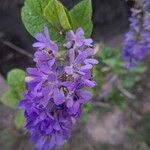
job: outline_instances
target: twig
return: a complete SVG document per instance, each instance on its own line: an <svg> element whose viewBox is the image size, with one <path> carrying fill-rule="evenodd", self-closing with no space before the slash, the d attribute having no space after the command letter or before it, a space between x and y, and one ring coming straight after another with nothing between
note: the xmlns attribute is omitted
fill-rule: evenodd
<svg viewBox="0 0 150 150"><path fill-rule="evenodd" d="M128 99L133 100L137 97L124 88L123 87L120 82L121 81L118 81L117 86L118 90L125 96L126 96Z"/></svg>
<svg viewBox="0 0 150 150"><path fill-rule="evenodd" d="M116 85L117 80L118 82L118 77L119 76L115 75L113 76L107 80L103 86L102 86L100 91L98 95L98 99L99 97L100 99L104 97L106 97L106 94L107 96L110 92L111 94L111 92Z"/></svg>
<svg viewBox="0 0 150 150"><path fill-rule="evenodd" d="M33 58L33 55L25 50L26 49L23 49L17 46L10 42L5 40L1 40L2 42L2 43L16 51L30 58Z"/></svg>
<svg viewBox="0 0 150 150"><path fill-rule="evenodd" d="M0 60L0 64L4 63L10 60L13 56L14 55L10 54L8 55L4 58Z"/></svg>
<svg viewBox="0 0 150 150"><path fill-rule="evenodd" d="M92 105L96 107L109 108L111 106L107 103L101 102L93 102Z"/></svg>

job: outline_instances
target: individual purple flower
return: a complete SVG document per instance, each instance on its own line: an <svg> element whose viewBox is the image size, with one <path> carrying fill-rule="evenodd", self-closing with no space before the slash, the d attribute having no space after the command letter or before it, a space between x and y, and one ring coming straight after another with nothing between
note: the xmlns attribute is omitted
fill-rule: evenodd
<svg viewBox="0 0 150 150"><path fill-rule="evenodd" d="M99 62L95 59L89 58L90 57L93 55L94 50L91 48L86 49L85 51L81 52L76 56L75 55L75 49L72 48L69 50L69 54L70 66L66 66L65 68L65 72L70 75L74 74L74 73L83 75L86 73L83 71L87 70L92 69L93 66L92 65L96 64Z"/></svg>
<svg viewBox="0 0 150 150"><path fill-rule="evenodd" d="M48 52L46 53L53 53L54 54L58 52L58 48L57 44L50 39L49 32L47 27L44 27L44 34L42 33L38 33L35 35L35 39L38 41L34 43L33 46L34 47L39 49L40 50L44 50Z"/></svg>
<svg viewBox="0 0 150 150"><path fill-rule="evenodd" d="M27 91L25 92L23 100L20 103L20 107L25 110L24 114L26 119L26 129L30 132L32 140L35 144L36 149L41 150L48 150L52 148L57 147L63 144L69 139L72 130L76 121L80 116L82 112L82 106L86 103L92 98L92 94L87 89L95 86L96 84L92 77L92 70L93 66L99 62L91 57L93 57L92 39L85 39L83 30L80 27L75 33L71 31L67 33L67 43L65 45L69 45L68 42L70 42L71 46L66 46L66 57L62 63L58 57L58 46L50 39L48 30L45 26L44 30L44 34L40 33L36 34L35 38L37 39L37 42L32 45L37 48L37 50L34 55L34 60L37 65L33 68L27 68L28 75L26 78L27 87ZM69 61L67 63L67 57Z"/></svg>
<svg viewBox="0 0 150 150"><path fill-rule="evenodd" d="M126 34L124 44L123 51L123 55L126 67L129 68L135 66L141 62L141 61L145 56L149 50L150 48L150 16L150 1L144 0L143 0L140 2L140 6L142 6L142 8L138 8L132 9L132 15L130 19L130 29L128 33Z"/></svg>
<svg viewBox="0 0 150 150"><path fill-rule="evenodd" d="M93 41L92 39L85 39L84 34L84 32L82 28L78 28L75 33L72 31L68 32L66 37L67 43L65 45L66 47L70 49L70 48L74 46L74 48L78 48L84 45L87 46L94 46L92 45Z"/></svg>

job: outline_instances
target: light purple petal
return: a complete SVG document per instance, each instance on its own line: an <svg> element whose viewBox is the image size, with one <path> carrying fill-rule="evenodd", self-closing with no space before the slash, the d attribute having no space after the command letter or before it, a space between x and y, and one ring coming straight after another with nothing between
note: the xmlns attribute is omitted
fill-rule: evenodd
<svg viewBox="0 0 150 150"><path fill-rule="evenodd" d="M88 64L81 67L81 69L82 71L92 69L93 66L90 64Z"/></svg>
<svg viewBox="0 0 150 150"><path fill-rule="evenodd" d="M80 107L80 105L78 101L76 101L71 109L72 109L73 114L76 114L78 111Z"/></svg>
<svg viewBox="0 0 150 150"><path fill-rule="evenodd" d="M73 106L74 102L72 98L71 98L67 100L66 105L69 109L70 108Z"/></svg>
<svg viewBox="0 0 150 150"><path fill-rule="evenodd" d="M35 34L34 38L35 37L37 41L44 42L45 41L45 37L42 33L39 33Z"/></svg>
<svg viewBox="0 0 150 150"><path fill-rule="evenodd" d="M85 38L84 43L86 46L91 46L92 48L93 44L92 46L93 40L91 39L86 39Z"/></svg>
<svg viewBox="0 0 150 150"><path fill-rule="evenodd" d="M58 48L57 44L51 41L50 42L50 47L54 53L55 55L58 51Z"/></svg>
<svg viewBox="0 0 150 150"><path fill-rule="evenodd" d="M75 53L73 48L69 50L69 54L70 64L73 64L75 59Z"/></svg>
<svg viewBox="0 0 150 150"><path fill-rule="evenodd" d="M48 81L54 83L52 82L56 82L57 81L57 77L56 74L55 74L52 72L51 72L48 77Z"/></svg>
<svg viewBox="0 0 150 150"><path fill-rule="evenodd" d="M47 128L46 133L48 134L52 133L53 129L51 125Z"/></svg>
<svg viewBox="0 0 150 150"><path fill-rule="evenodd" d="M84 84L85 82L86 86L91 87L91 88L96 86L96 83L95 82L90 80L84 79Z"/></svg>
<svg viewBox="0 0 150 150"><path fill-rule="evenodd" d="M43 49L46 45L45 44L40 42L37 42L32 45L33 47Z"/></svg>
<svg viewBox="0 0 150 150"><path fill-rule="evenodd" d="M48 62L49 68L50 68L54 65L55 61L54 57L53 59L49 60Z"/></svg>
<svg viewBox="0 0 150 150"><path fill-rule="evenodd" d="M91 59L87 59L84 61L87 65L87 63L94 64L98 64L99 63L96 59L92 59L91 57Z"/></svg>
<svg viewBox="0 0 150 150"><path fill-rule="evenodd" d="M44 30L44 32L45 36L48 41L51 41L49 34L48 26L47 28L45 25Z"/></svg>
<svg viewBox="0 0 150 150"><path fill-rule="evenodd" d="M83 45L84 41L84 32L82 28L78 28L76 32L76 45L79 47Z"/></svg>
<svg viewBox="0 0 150 150"><path fill-rule="evenodd" d="M70 31L66 34L66 38L68 42L71 41L73 41L75 37L75 35L73 31Z"/></svg>
<svg viewBox="0 0 150 150"><path fill-rule="evenodd" d="M39 70L37 68L33 68L29 67L28 69L27 67L27 72L31 75L35 76L39 76L40 74Z"/></svg>
<svg viewBox="0 0 150 150"><path fill-rule="evenodd" d="M55 130L60 131L61 129L60 125L58 121L56 121L53 127Z"/></svg>
<svg viewBox="0 0 150 150"><path fill-rule="evenodd" d="M61 134L57 133L56 134L55 138L57 145L62 146L60 145L64 144L65 140L63 138Z"/></svg>
<svg viewBox="0 0 150 150"><path fill-rule="evenodd" d="M60 104L64 103L65 99L65 97L63 96L58 88L57 87L54 91L54 101L56 105L60 105Z"/></svg>
<svg viewBox="0 0 150 150"><path fill-rule="evenodd" d="M92 93L88 91L81 90L79 91L78 92L78 93L81 99L80 101L81 103L85 103L89 101L92 97Z"/></svg>
<svg viewBox="0 0 150 150"><path fill-rule="evenodd" d="M66 68L65 66L65 71L68 75L72 75L74 72L73 67L71 66L67 66Z"/></svg>

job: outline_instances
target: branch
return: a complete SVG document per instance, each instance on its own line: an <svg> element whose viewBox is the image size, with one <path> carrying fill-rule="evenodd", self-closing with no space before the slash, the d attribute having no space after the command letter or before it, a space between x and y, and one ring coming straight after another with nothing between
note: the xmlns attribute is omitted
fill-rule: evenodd
<svg viewBox="0 0 150 150"><path fill-rule="evenodd" d="M133 100L137 97L131 93L123 87L120 81L118 80L117 84L117 88L122 94L128 98L128 99Z"/></svg>
<svg viewBox="0 0 150 150"><path fill-rule="evenodd" d="M21 54L22 54L30 58L33 58L33 55L25 50L26 49L23 49L17 46L10 42L5 40L1 40L3 44L7 46L20 53Z"/></svg>

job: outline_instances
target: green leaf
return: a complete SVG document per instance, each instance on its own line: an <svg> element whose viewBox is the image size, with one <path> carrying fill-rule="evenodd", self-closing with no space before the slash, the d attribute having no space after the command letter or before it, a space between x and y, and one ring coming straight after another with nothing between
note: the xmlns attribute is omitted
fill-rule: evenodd
<svg viewBox="0 0 150 150"><path fill-rule="evenodd" d="M139 75L127 74L123 76L120 76L122 85L124 86L122 87L128 88L134 86L135 83L140 80L140 79Z"/></svg>
<svg viewBox="0 0 150 150"><path fill-rule="evenodd" d="M25 26L29 33L33 36L36 34L34 33L40 32L42 31L44 27L47 23L48 22L44 22L46 21L32 9L26 4L24 8L23 6L22 13L22 19Z"/></svg>
<svg viewBox="0 0 150 150"><path fill-rule="evenodd" d="M54 40L55 40L59 41L60 39L60 35L56 27L57 26L52 26L44 16L43 11L44 13L44 9L48 3L49 0L44 0L46 1L40 0L28 0L25 2L25 6L23 7L21 15L22 15L22 20L26 28L31 35L34 36L36 33L44 31L43 30L44 26L47 26L49 29L51 38Z"/></svg>
<svg viewBox="0 0 150 150"><path fill-rule="evenodd" d="M25 120L24 117L24 111L20 110L18 110L16 114L14 122L16 127L19 128L19 129L24 127Z"/></svg>
<svg viewBox="0 0 150 150"><path fill-rule="evenodd" d="M104 62L105 63L112 68L114 68L115 67L117 62L116 61L114 58L108 58L110 59L105 59Z"/></svg>
<svg viewBox="0 0 150 150"><path fill-rule="evenodd" d="M52 24L50 25L56 26L60 31L63 30L67 30L71 29L71 27L68 16L67 13L68 15L68 10L57 0L50 0L50 1L46 7L45 6L44 14L45 18Z"/></svg>
<svg viewBox="0 0 150 150"><path fill-rule="evenodd" d="M125 97L122 97L117 89L113 89L113 90L109 98L109 103L111 103L117 105L122 111L125 110L126 106L126 102L124 98Z"/></svg>
<svg viewBox="0 0 150 150"><path fill-rule="evenodd" d="M24 87L24 84L21 84L25 82L24 81L26 75L25 71L24 71L20 69L14 69L10 71L7 76L7 81L9 85L10 86L14 88L15 87L19 85L20 87L20 85Z"/></svg>
<svg viewBox="0 0 150 150"><path fill-rule="evenodd" d="M34 36L35 33L40 32L44 29L43 28L47 23L46 19L45 21L44 18L42 16L42 10L41 10L42 8L37 5L39 5L39 1L35 0L27 0L25 3L25 5L22 10L22 19L25 26L29 33Z"/></svg>
<svg viewBox="0 0 150 150"><path fill-rule="evenodd" d="M83 108L83 114L81 118L81 120L85 122L86 120L87 122L89 115L88 117L89 113L89 112L91 108L89 103L88 103L84 105Z"/></svg>
<svg viewBox="0 0 150 150"><path fill-rule="evenodd" d="M46 5L48 4L49 0L26 0L27 3L33 8L34 8L35 11L36 9L38 13L42 15L43 13L43 11Z"/></svg>
<svg viewBox="0 0 150 150"><path fill-rule="evenodd" d="M61 25L64 30L68 30L72 28L71 27L68 16L69 15L68 11L59 1L55 0L56 2L56 8L59 20Z"/></svg>
<svg viewBox="0 0 150 150"><path fill-rule="evenodd" d="M18 102L18 99L14 97L14 95L12 91L10 90L8 90L8 91L4 93L1 99L1 102L7 106L11 108L15 109Z"/></svg>
<svg viewBox="0 0 150 150"><path fill-rule="evenodd" d="M138 73L136 74L141 73L142 73L146 71L147 67L143 64L140 64L140 65L136 67L131 69L130 71L129 69L129 72Z"/></svg>
<svg viewBox="0 0 150 150"><path fill-rule="evenodd" d="M7 81L9 86L9 90L4 93L2 97L2 100L0 100L4 103L3 104L7 105L7 106L12 108L16 108L17 105L19 101L22 97L22 95L25 90L25 82L24 80L26 75L25 71L24 71L20 69L14 69L10 71L7 76Z"/></svg>
<svg viewBox="0 0 150 150"><path fill-rule="evenodd" d="M56 8L56 4L55 0L50 0L46 7L45 6L44 12L44 16L47 20L52 26L56 26L59 30L61 28L60 23L58 17L57 11Z"/></svg>
<svg viewBox="0 0 150 150"><path fill-rule="evenodd" d="M8 73L7 78L8 85L9 85L11 90L13 93L15 98L21 99L22 95L22 94L25 90L25 77L26 75L25 71L24 71L20 69L14 69L12 70Z"/></svg>
<svg viewBox="0 0 150 150"><path fill-rule="evenodd" d="M84 0L82 1L75 6L70 12L70 14L72 21L73 25L73 29L75 30L80 27L82 27L83 28L85 32L85 36L88 37L91 35L93 26L91 18L92 18L92 7L91 0Z"/></svg>

